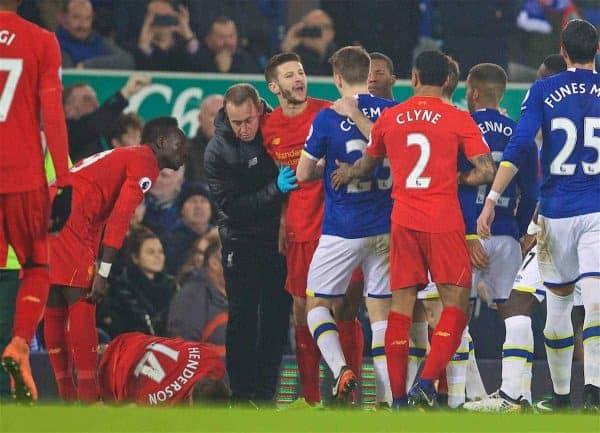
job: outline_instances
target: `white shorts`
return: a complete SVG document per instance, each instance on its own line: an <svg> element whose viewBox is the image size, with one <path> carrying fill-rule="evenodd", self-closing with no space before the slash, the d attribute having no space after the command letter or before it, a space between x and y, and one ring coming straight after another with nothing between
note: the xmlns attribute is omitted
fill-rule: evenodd
<svg viewBox="0 0 600 433"><path fill-rule="evenodd" d="M417 291L417 300L428 300L439 299L440 297L437 287L435 283L431 281L431 277L432 276L428 275L429 281L428 285L424 289ZM476 299L477 295L476 291L472 287L471 292L470 300L472 301Z"/></svg>
<svg viewBox="0 0 600 433"><path fill-rule="evenodd" d="M423 289L417 292L417 299L420 300L424 300L439 299L440 297L436 284L432 282L428 282L430 283Z"/></svg>
<svg viewBox="0 0 600 433"><path fill-rule="evenodd" d="M343 296L347 290L353 271L360 265L364 275L364 288L363 295L375 298L391 298L391 292L389 286L389 254L390 238L389 233L365 238L350 239L329 235L322 235L309 267L306 295L318 297L333 298Z"/></svg>
<svg viewBox="0 0 600 433"><path fill-rule="evenodd" d="M540 214L538 223L541 228L538 238L538 258L540 273L545 285L549 287L572 284L584 277L593 276L600 276L600 213L592 213L573 217L557 219L547 218ZM590 200L599 199L591 196Z"/></svg>
<svg viewBox="0 0 600 433"><path fill-rule="evenodd" d="M537 258L537 246L534 246L527 254L523 261L523 263L514 281L513 290L532 294L540 303L543 302L546 296L546 289L541 278ZM579 306L583 305L581 297L581 289L576 283L574 295L574 306Z"/></svg>
<svg viewBox="0 0 600 433"><path fill-rule="evenodd" d="M473 269L472 293L477 290L479 283L483 283L482 288L484 293L485 299L489 306L493 306L497 303L506 301L510 295L515 278L522 262L520 243L510 236L493 236L486 240L480 239L484 249L489 258L489 266L484 269Z"/></svg>

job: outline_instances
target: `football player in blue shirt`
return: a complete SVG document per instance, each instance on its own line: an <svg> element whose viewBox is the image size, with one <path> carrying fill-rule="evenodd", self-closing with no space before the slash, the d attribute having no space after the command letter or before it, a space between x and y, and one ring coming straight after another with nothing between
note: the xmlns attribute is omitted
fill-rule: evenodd
<svg viewBox="0 0 600 433"><path fill-rule="evenodd" d="M518 173L509 184L496 204L496 217L491 229L492 238L478 241L490 263L484 264L475 262L473 287L476 287L480 281L484 281L487 300L490 305L496 304L501 317L505 319L503 304L508 298L522 259L519 240L525 233L537 203L538 187L537 177L538 167L538 151L532 139ZM488 62L474 66L469 72L467 83L467 102L472 116L477 123L489 146L495 161L500 164L506 146L517 124L513 120L500 113L499 104L505 91L507 79L506 72L499 66ZM477 239L476 228L476 221L491 185L482 185L477 187L475 196L468 194L459 196L466 224L468 236Z"/></svg>
<svg viewBox="0 0 600 433"><path fill-rule="evenodd" d="M542 128L543 141L541 153L542 179L540 194L538 248L538 264L544 284L555 296L552 305L548 305L547 320L555 324L554 329L569 329L575 282L579 284L586 313L583 333L584 355L584 407L589 410L600 410L600 200L600 84L600 77L594 69L594 61L598 48L598 30L585 20L573 20L567 24L561 35L561 52L567 63L567 71L534 83L523 101L521 117L514 133L504 152L503 159L477 223L478 234L485 239L489 238L498 200L522 165L538 129ZM551 350L572 346L572 339L546 333L546 344ZM564 363L571 363L565 355ZM553 379L557 372L552 370Z"/></svg>
<svg viewBox="0 0 600 433"><path fill-rule="evenodd" d="M325 207L322 234L309 269L307 295L307 319L310 330L335 378L333 393L334 398L348 400L357 384L356 374L347 367L340 344L335 322L330 312L333 299L344 295L352 273L357 266L361 266L365 277L365 289L370 319L376 330L372 336L383 349L391 293L389 289L389 238L392 203L390 194L391 182L391 173L385 162L376 170L373 176L352 183L336 191L331 184L331 174L337 167L336 162L352 163L361 157L367 145L367 139L352 120L338 114L330 107L317 114L308 136L296 173L300 182L324 177L325 187ZM368 93L367 82L370 66L369 54L361 47L346 47L337 51L331 58L334 81L342 97L356 95L360 110L372 121L376 120L385 108L395 105L393 101L376 97ZM378 381L388 382L386 364L382 363L376 370ZM385 352L381 350L377 357L384 359ZM324 168L320 161L325 159Z"/></svg>

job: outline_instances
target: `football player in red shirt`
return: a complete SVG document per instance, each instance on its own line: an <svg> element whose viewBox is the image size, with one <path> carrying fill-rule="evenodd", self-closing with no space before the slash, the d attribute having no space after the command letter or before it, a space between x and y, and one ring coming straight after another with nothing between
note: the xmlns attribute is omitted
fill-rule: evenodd
<svg viewBox="0 0 600 433"><path fill-rule="evenodd" d="M222 382L225 372L225 365L214 345L204 343L184 341L180 338L167 338L151 336L136 332L118 335L108 346L99 365L98 376L101 397L107 402L115 402L119 403L130 402L142 405L172 406L176 404L208 399L226 398L230 396L230 389Z"/></svg>
<svg viewBox="0 0 600 433"><path fill-rule="evenodd" d="M95 324L95 305L107 294L107 279L113 262L127 232L132 215L157 177L160 169L177 169L184 163L185 135L178 127L176 118L160 117L147 122L142 132L142 145L113 149L90 156L71 168L71 178L73 185L73 211L64 228L50 242L50 281L51 287L46 311L44 332L50 360L56 377L60 397L66 400L78 399L84 402L91 402L97 399L96 369L98 339ZM94 267L101 239L103 252L99 267ZM77 373L77 389L75 389L71 372L71 357Z"/></svg>
<svg viewBox="0 0 600 433"><path fill-rule="evenodd" d="M467 320L471 282L471 267L465 239L465 228L457 196L458 183L473 185L489 182L495 172L495 167L489 150L477 126L468 113L458 110L442 100L444 86L448 78L448 59L438 51L425 51L417 57L412 74L412 84L416 95L403 103L386 110L372 128L369 146L363 157L353 165L342 164L332 176L334 186L341 186L356 178L364 177L387 155L390 163L394 181L392 195L394 202L392 217L392 241L390 251L390 283L393 294L386 335L385 348L395 408L408 405L437 406L433 384L458 348ZM444 307L438 324L432 336L431 349L420 378L406 396L406 371L409 347L409 332L417 291L428 284L428 270L436 282ZM476 168L457 177L457 159L460 150Z"/></svg>
<svg viewBox="0 0 600 433"><path fill-rule="evenodd" d="M53 34L19 17L16 13L19 0L0 0L0 171L2 178L0 182L0 267L4 266L7 258L8 244L12 245L22 269L22 280L16 302L12 339L2 354L2 364L12 377L13 391L18 399L37 400L37 393L29 365L29 344L41 319L48 292L49 283L48 260L48 234L50 211L50 201L44 166L44 149L41 139L42 120L47 143L56 171L56 186L66 189L62 200L69 196L68 147L66 127L61 99L62 87L60 76L61 57L58 42ZM70 208L66 205L62 219L66 219Z"/></svg>
<svg viewBox="0 0 600 433"><path fill-rule="evenodd" d="M308 269L321 234L321 226L324 208L324 193L322 180L299 183L299 188L290 192L288 201L283 207L280 229L279 248L281 253L286 255L287 270L286 289L293 297L293 308L297 359L303 396L308 404L320 403L319 379L321 354L311 335L306 322L306 294ZM265 77L270 91L277 96L280 106L261 119L261 131L265 148L280 167L287 166L295 170L312 123L317 113L331 105L328 101L307 97L307 80L300 57L296 53L285 52L272 56L265 69ZM351 363L358 368L362 358L363 338L360 324L353 314L349 320L338 320L337 324L344 351ZM360 294L354 302L360 303ZM359 307L349 309L354 311Z"/></svg>

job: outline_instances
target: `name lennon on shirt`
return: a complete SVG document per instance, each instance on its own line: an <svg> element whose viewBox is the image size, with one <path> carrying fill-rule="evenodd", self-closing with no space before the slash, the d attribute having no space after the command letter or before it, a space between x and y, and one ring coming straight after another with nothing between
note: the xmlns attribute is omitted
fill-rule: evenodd
<svg viewBox="0 0 600 433"><path fill-rule="evenodd" d="M572 83L561 86L550 93L544 100L545 104L552 109L555 107L555 104L559 103L564 99L570 96L574 95L587 93L587 88L586 83ZM600 87L594 83L589 90L589 94L600 98Z"/></svg>

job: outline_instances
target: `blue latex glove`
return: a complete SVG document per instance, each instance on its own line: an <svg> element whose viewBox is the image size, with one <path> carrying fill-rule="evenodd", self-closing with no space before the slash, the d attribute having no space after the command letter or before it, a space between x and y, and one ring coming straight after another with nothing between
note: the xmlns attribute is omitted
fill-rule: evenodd
<svg viewBox="0 0 600 433"><path fill-rule="evenodd" d="M287 193L298 188L298 186L296 178L295 171L288 166L283 166L280 170L277 179L277 186L279 190L283 193Z"/></svg>

